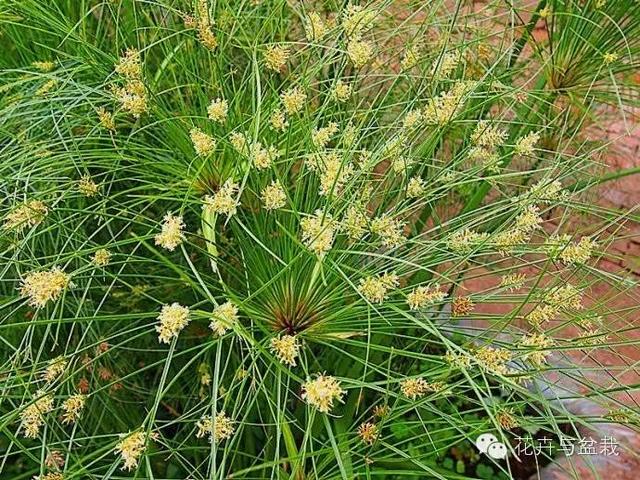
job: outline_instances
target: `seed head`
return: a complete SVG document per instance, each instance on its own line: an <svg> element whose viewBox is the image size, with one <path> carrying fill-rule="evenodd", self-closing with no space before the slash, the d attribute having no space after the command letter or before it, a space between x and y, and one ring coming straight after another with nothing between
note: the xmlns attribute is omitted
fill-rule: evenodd
<svg viewBox="0 0 640 480"><path fill-rule="evenodd" d="M374 444L379 436L379 430L378 426L374 423L370 422L365 422L359 426L357 431L358 435L363 443L370 445Z"/></svg>
<svg viewBox="0 0 640 480"><path fill-rule="evenodd" d="M279 72L283 71L288 60L290 55L290 50L286 47L282 45L270 45L266 50L264 54L264 58L267 68L273 71Z"/></svg>

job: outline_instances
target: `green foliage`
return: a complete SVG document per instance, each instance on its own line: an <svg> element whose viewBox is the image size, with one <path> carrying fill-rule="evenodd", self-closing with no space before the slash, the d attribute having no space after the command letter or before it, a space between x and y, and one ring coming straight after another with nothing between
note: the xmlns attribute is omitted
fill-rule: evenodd
<svg viewBox="0 0 640 480"><path fill-rule="evenodd" d="M607 144L587 138L587 130L605 107L623 110L638 103L631 76L638 68L640 9L636 1L489 2L475 13L470 2L376 2L359 11L342 2L123 0L0 0L0 189L0 353L0 478L49 480L90 478L189 479L513 478L513 448L507 461L478 454L472 442L489 431L510 447L519 432L542 430L558 437L600 420L564 409L543 386L552 373L583 384L571 392L618 412L620 384L602 388L575 363L575 357L628 342L617 334L636 330L626 317L635 313L593 293L604 284L614 296L633 295L634 280L598 268L622 222L638 221L637 213L599 207L590 197L593 186L637 171L602 172L597 161ZM213 99L227 100L228 110L220 122L207 114ZM305 95L296 114L282 97L294 87ZM274 47L286 47L282 70L268 69ZM80 393L85 404L69 422L70 400ZM324 21L327 32L306 28L313 11ZM535 22L546 23L547 39L533 36ZM285 112L286 128L274 128L275 111ZM276 184L283 189L276 202L264 190ZM588 218L586 232L575 226L578 215ZM340 101L340 81L352 88Z"/></svg>

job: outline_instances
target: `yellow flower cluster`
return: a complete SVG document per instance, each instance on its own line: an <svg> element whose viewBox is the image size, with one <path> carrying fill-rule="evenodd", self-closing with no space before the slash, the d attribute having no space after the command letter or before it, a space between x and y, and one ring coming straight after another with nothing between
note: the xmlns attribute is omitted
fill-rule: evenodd
<svg viewBox="0 0 640 480"><path fill-rule="evenodd" d="M352 205L347 210L341 223L341 229L345 231L348 237L353 240L358 240L366 234L367 230L367 216L363 213L364 209L362 206L356 205Z"/></svg>
<svg viewBox="0 0 640 480"><path fill-rule="evenodd" d="M254 166L259 170L265 169L271 166L274 161L278 158L280 154L276 148L272 146L266 148L259 142L255 142L250 146L249 157Z"/></svg>
<svg viewBox="0 0 640 480"><path fill-rule="evenodd" d="M464 369L468 368L471 364L471 359L469 356L462 353L456 352L450 349L444 356L445 361L454 367L460 369Z"/></svg>
<svg viewBox="0 0 640 480"><path fill-rule="evenodd" d="M36 392L34 401L24 408L20 413L21 426L24 432L24 436L28 438L36 438L44 422L44 415L50 412L53 408L54 399L52 394L46 394L44 391L40 390Z"/></svg>
<svg viewBox="0 0 640 480"><path fill-rule="evenodd" d="M78 189L81 194L87 197L92 197L96 196L99 192L99 186L94 182L90 176L84 175L78 182Z"/></svg>
<svg viewBox="0 0 640 480"><path fill-rule="evenodd" d="M531 132L517 140L514 149L514 154L522 156L529 156L533 155L536 145L540 139L540 132Z"/></svg>
<svg viewBox="0 0 640 480"><path fill-rule="evenodd" d="M371 422L365 422L360 425L357 430L357 433L360 438L362 442L368 445L373 445L378 438L380 433L378 427L375 423Z"/></svg>
<svg viewBox="0 0 640 480"><path fill-rule="evenodd" d="M521 289L524 285L527 278L526 275L522 274L512 273L513 274L508 274L501 277L500 286L507 289L507 291L512 292Z"/></svg>
<svg viewBox="0 0 640 480"><path fill-rule="evenodd" d="M115 87L113 90L114 95L121 105L124 110L128 112L136 118L140 117L144 113L148 110L146 90L143 81L141 58L140 53L135 49L128 49L115 66L115 72L119 74L124 82L124 87Z"/></svg>
<svg viewBox="0 0 640 480"><path fill-rule="evenodd" d="M32 272L26 275L22 282L20 290L21 295L29 300L29 305L36 307L44 307L49 301L53 301L57 299L67 287L71 285L70 276L62 271L59 267L53 267L50 271Z"/></svg>
<svg viewBox="0 0 640 480"><path fill-rule="evenodd" d="M103 267L107 266L110 262L112 255L107 249L102 248L96 251L92 258L92 263L99 267Z"/></svg>
<svg viewBox="0 0 640 480"><path fill-rule="evenodd" d="M210 441L221 442L232 437L232 436L235 431L234 421L226 415L223 410L215 415L215 419L210 416L204 416L197 422L196 427L197 428L196 437L201 438L208 436Z"/></svg>
<svg viewBox="0 0 640 480"><path fill-rule="evenodd" d="M399 280L397 275L393 273L386 273L378 277L370 276L360 280L360 283L358 287L358 292L371 303L382 303L390 290L397 287L399 283Z"/></svg>
<svg viewBox="0 0 640 480"><path fill-rule="evenodd" d="M213 50L217 47L218 42L213 30L214 23L209 14L209 9L207 0L198 0L196 7L196 12L198 19L195 25L197 29L199 41L208 49Z"/></svg>
<svg viewBox="0 0 640 480"><path fill-rule="evenodd" d="M310 405L314 407L322 413L328 413L333 407L335 401L341 401L343 396L346 392L341 388L340 383L335 377L326 375L318 375L314 380L309 379L303 384L301 397Z"/></svg>
<svg viewBox="0 0 640 480"><path fill-rule="evenodd" d="M34 477L34 480L64 480L64 477L62 473L56 472L52 472L39 476Z"/></svg>
<svg viewBox="0 0 640 480"><path fill-rule="evenodd" d="M505 375L511 372L511 371L507 364L512 360L512 355L510 351L502 348L486 346L483 346L475 352L474 357L479 366L489 373L501 375Z"/></svg>
<svg viewBox="0 0 640 480"><path fill-rule="evenodd" d="M177 246L181 244L185 237L183 232L185 225L182 216L174 216L169 212L164 216L160 234L156 234L154 238L155 244L160 246L172 252Z"/></svg>
<svg viewBox="0 0 640 480"><path fill-rule="evenodd" d="M407 240L403 233L405 224L403 222L394 219L390 216L384 213L383 215L375 218L371 221L371 232L379 236L382 242L382 245L388 248L394 248L403 244Z"/></svg>
<svg viewBox="0 0 640 480"><path fill-rule="evenodd" d="M279 337L271 339L270 344L272 352L276 355L280 362L292 367L296 366L296 359L299 355L300 347L296 337L291 335L283 335Z"/></svg>
<svg viewBox="0 0 640 480"><path fill-rule="evenodd" d="M47 383L55 381L59 377L63 374L67 366L67 362L64 357L59 356L49 361L47 367L42 375L42 379Z"/></svg>
<svg viewBox="0 0 640 480"><path fill-rule="evenodd" d="M35 61L30 64L39 71L47 73L52 71L56 66L55 62L49 61Z"/></svg>
<svg viewBox="0 0 640 480"><path fill-rule="evenodd" d="M571 235L552 235L545 243L545 249L550 258L554 260L561 260L565 265L580 264L586 263L591 258L593 250L597 247L597 243L587 236L583 237L577 242L571 243Z"/></svg>
<svg viewBox="0 0 640 480"><path fill-rule="evenodd" d="M424 193L426 189L426 185L424 180L416 176L417 177L412 177L409 181L407 185L407 198L416 198L421 197Z"/></svg>
<svg viewBox="0 0 640 480"><path fill-rule="evenodd" d="M221 336L223 335L238 322L238 308L231 302L228 301L216 307L212 314L212 320L210 324L210 328L216 335Z"/></svg>
<svg viewBox="0 0 640 480"><path fill-rule="evenodd" d="M349 58L353 64L355 68L362 68L372 59L373 55L373 49L372 45L368 42L363 40L353 40L348 43L347 48L347 54Z"/></svg>
<svg viewBox="0 0 640 480"><path fill-rule="evenodd" d="M372 29L378 13L374 9L365 7L360 5L355 5L350 1L342 13L342 19L341 24L346 36L350 38L359 38L365 33Z"/></svg>
<svg viewBox="0 0 640 480"><path fill-rule="evenodd" d="M407 379L402 382L400 387L403 395L412 400L421 397L426 394L429 390L429 384L422 378L410 378L412 379Z"/></svg>
<svg viewBox="0 0 640 480"><path fill-rule="evenodd" d="M336 231L336 227L335 223L330 215L326 214L321 210L316 210L313 216L306 217L301 220L302 236L302 242L312 251L316 254L322 256L331 249Z"/></svg>
<svg viewBox="0 0 640 480"><path fill-rule="evenodd" d="M133 432L135 433L120 434L120 442L117 443L114 453L119 454L124 462L122 469L128 471L132 470L138 466L139 459L145 450L146 442L146 437L144 432Z"/></svg>
<svg viewBox="0 0 640 480"><path fill-rule="evenodd" d="M113 114L105 109L104 107L99 107L96 111L101 126L108 130L115 131L116 127L115 120Z"/></svg>
<svg viewBox="0 0 640 480"><path fill-rule="evenodd" d="M9 230L22 230L26 227L34 227L42 223L49 211L48 207L44 202L37 200L29 200L26 201L16 208L5 217L3 228Z"/></svg>
<svg viewBox="0 0 640 480"><path fill-rule="evenodd" d="M263 206L266 210L273 210L281 208L286 205L287 197L285 192L282 186L279 181L273 181L272 183L264 188L261 193L261 198Z"/></svg>
<svg viewBox="0 0 640 480"><path fill-rule="evenodd" d="M449 238L447 242L447 247L452 251L459 254L467 254L472 252L476 248L482 245L488 239L488 234L484 233L479 233L469 229L468 227L453 233Z"/></svg>
<svg viewBox="0 0 640 480"><path fill-rule="evenodd" d="M190 137L197 155L204 157L208 156L214 151L216 147L216 143L215 139L211 136L205 133L200 129L195 127L190 130Z"/></svg>
<svg viewBox="0 0 640 480"><path fill-rule="evenodd" d="M411 69L415 67L418 63L421 52L419 47L416 45L412 45L406 49L403 55L401 62L401 66L402 70L406 71Z"/></svg>
<svg viewBox="0 0 640 480"><path fill-rule="evenodd" d="M436 284L432 286L423 286L415 287L407 296L407 302L411 310L417 310L419 309L435 303L442 302L447 297L447 293L440 290L440 286Z"/></svg>
<svg viewBox="0 0 640 480"><path fill-rule="evenodd" d="M461 56L459 53L451 52L447 52L440 56L433 62L430 73L434 78L440 80L448 78L457 68L461 60Z"/></svg>
<svg viewBox="0 0 640 480"><path fill-rule="evenodd" d="M314 129L312 133L312 141L315 147L320 149L325 148L331 139L332 136L338 132L338 124L334 122L330 122L326 127Z"/></svg>
<svg viewBox="0 0 640 480"><path fill-rule="evenodd" d="M519 343L520 346L529 349L523 356L523 360L529 361L536 366L542 366L546 361L546 357L549 355L550 351L544 351L554 346L554 341L543 334L534 333L534 334L525 335Z"/></svg>
<svg viewBox="0 0 640 480"><path fill-rule="evenodd" d="M347 102L350 98L352 94L352 86L340 79L336 81L336 82L331 91L331 98L335 101L342 103Z"/></svg>
<svg viewBox="0 0 640 480"><path fill-rule="evenodd" d="M305 19L304 23L304 27L306 39L310 42L318 42L327 34L328 28L325 22L317 12L310 12Z"/></svg>
<svg viewBox="0 0 640 480"><path fill-rule="evenodd" d="M167 344L170 343L173 338L177 338L181 330L183 330L188 324L190 320L189 316L190 314L189 309L175 302L170 305L164 305L161 310L157 318L160 323L155 328L158 333L158 342Z"/></svg>
<svg viewBox="0 0 640 480"><path fill-rule="evenodd" d="M299 86L295 86L281 93L280 97L286 113L289 115L294 115L300 112L304 107L305 103L307 99L307 95Z"/></svg>
<svg viewBox="0 0 640 480"><path fill-rule="evenodd" d="M78 420L85 405L86 400L86 396L81 394L75 394L70 397L63 402L62 407L63 410L62 421L63 424L68 424L76 422Z"/></svg>
<svg viewBox="0 0 640 480"><path fill-rule="evenodd" d="M496 421L503 429L508 430L512 430L520 426L513 414L513 410L509 408L510 409L506 409L499 411L496 415Z"/></svg>
<svg viewBox="0 0 640 480"><path fill-rule="evenodd" d="M209 119L220 123L224 123L227 118L229 108L228 103L226 99L216 98L210 104L207 110L208 115Z"/></svg>
<svg viewBox="0 0 640 480"><path fill-rule="evenodd" d="M516 218L512 227L504 231L498 233L494 238L494 243L498 251L502 254L510 253L515 246L523 244L527 242L534 231L540 228L542 221L539 212L539 208L534 205L529 205Z"/></svg>
<svg viewBox="0 0 640 480"><path fill-rule="evenodd" d="M318 168L320 175L320 185L319 194L324 196L335 195L340 193L354 172L353 166L347 161L343 161L334 151L329 153L320 155L321 159Z"/></svg>
<svg viewBox="0 0 640 480"><path fill-rule="evenodd" d="M290 49L282 45L269 45L264 54L264 58L267 68L274 71L279 72L283 71L288 60L290 55Z"/></svg>
<svg viewBox="0 0 640 480"><path fill-rule="evenodd" d="M238 200L235 197L239 187L239 185L230 178L225 181L225 182L213 196L207 195L204 199L203 209L211 211L217 214L224 214L229 217L237 213Z"/></svg>
<svg viewBox="0 0 640 480"><path fill-rule="evenodd" d="M284 113L281 109L275 109L272 113L269 120L271 126L274 130L283 132L288 128L289 124Z"/></svg>
<svg viewBox="0 0 640 480"><path fill-rule="evenodd" d="M450 90L442 92L438 97L429 100L423 111L424 115L425 121L431 124L441 125L445 125L458 115L464 105L464 101L468 94L472 91L475 86L472 82L456 82Z"/></svg>

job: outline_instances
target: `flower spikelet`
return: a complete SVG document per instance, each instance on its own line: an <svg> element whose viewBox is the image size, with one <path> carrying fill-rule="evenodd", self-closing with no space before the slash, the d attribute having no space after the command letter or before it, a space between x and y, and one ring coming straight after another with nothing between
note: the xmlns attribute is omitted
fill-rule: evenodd
<svg viewBox="0 0 640 480"><path fill-rule="evenodd" d="M285 192L282 186L279 181L273 181L272 183L264 188L261 193L261 198L263 206L266 210L273 210L281 208L286 205L287 197Z"/></svg>
<svg viewBox="0 0 640 480"><path fill-rule="evenodd" d="M364 296L369 302L381 304L387 296L389 290L398 286L399 282L397 275L392 273L386 273L378 277L370 276L360 280L360 285L358 286L358 290L362 296Z"/></svg>
<svg viewBox="0 0 640 480"><path fill-rule="evenodd" d="M53 394L46 394L41 390L36 392L34 401L20 412L21 426L24 432L24 436L28 438L36 438L44 422L44 415L50 412L53 408Z"/></svg>
<svg viewBox="0 0 640 480"><path fill-rule="evenodd" d="M403 395L412 400L422 396L429 391L429 384L422 378L413 378L404 380L401 384L401 391Z"/></svg>
<svg viewBox="0 0 640 480"><path fill-rule="evenodd" d="M281 362L291 367L296 366L296 359L299 355L300 345L297 341L297 337L290 335L283 335L276 338L272 338L270 342L271 350Z"/></svg>
<svg viewBox="0 0 640 480"><path fill-rule="evenodd" d="M266 50L264 54L265 63L268 69L278 72L283 71L290 55L290 50L286 47L282 45L270 45Z"/></svg>
<svg viewBox="0 0 640 480"><path fill-rule="evenodd" d="M99 186L94 182L90 176L84 175L78 182L78 189L81 194L87 197L92 197L96 196L99 192Z"/></svg>
<svg viewBox="0 0 640 480"><path fill-rule="evenodd" d="M63 410L62 421L63 424L68 424L73 423L78 420L84 407L86 400L86 396L81 394L75 394L70 397L63 402L62 407Z"/></svg>
<svg viewBox="0 0 640 480"><path fill-rule="evenodd" d="M301 397L310 405L314 407L322 413L328 413L333 407L335 401L342 401L342 397L346 392L341 387L339 382L335 377L326 375L318 375L314 380L309 379L303 384Z"/></svg>
<svg viewBox="0 0 640 480"><path fill-rule="evenodd" d="M71 285L70 276L62 271L59 267L53 267L50 271L32 272L27 274L22 283L20 290L22 297L28 298L29 304L34 307L44 307L49 301L53 301L57 299L67 287Z"/></svg>
<svg viewBox="0 0 640 480"><path fill-rule="evenodd" d="M102 248L96 251L92 258L92 263L99 267L103 267L107 266L110 262L112 255L107 249Z"/></svg>
<svg viewBox="0 0 640 480"><path fill-rule="evenodd" d="M306 39L310 42L317 42L321 40L326 34L328 30L327 25L321 17L317 12L310 12L305 19L304 23L304 27Z"/></svg>
<svg viewBox="0 0 640 480"><path fill-rule="evenodd" d="M374 444L379 436L379 428L375 423L371 422L365 422L360 425L357 430L357 433L363 443L370 445Z"/></svg>
<svg viewBox="0 0 640 480"><path fill-rule="evenodd" d="M226 99L216 98L210 104L207 110L208 116L211 120L221 123L224 123L227 118L228 112L228 103Z"/></svg>
<svg viewBox="0 0 640 480"><path fill-rule="evenodd" d="M413 289L407 296L407 302L411 310L417 310L425 307L429 305L443 301L446 297L447 293L440 290L440 286L437 284L433 286L420 286Z"/></svg>
<svg viewBox="0 0 640 480"><path fill-rule="evenodd" d="M215 419L210 416L204 416L197 422L196 426L198 430L196 433L196 437L201 438L208 435L210 441L221 442L232 437L233 433L235 432L235 428L233 420L227 416L223 410L215 415Z"/></svg>
<svg viewBox="0 0 640 480"><path fill-rule="evenodd" d="M160 234L156 234L154 238L155 244L160 246L170 251L174 251L176 247L182 243L185 237L183 232L185 225L182 217L173 215L169 212L164 216Z"/></svg>
<svg viewBox="0 0 640 480"><path fill-rule="evenodd" d="M362 68L370 61L373 56L373 49L372 45L368 42L363 40L353 40L348 43L347 48L347 54L349 58L353 64L355 68Z"/></svg>
<svg viewBox="0 0 640 480"><path fill-rule="evenodd" d="M295 86L281 93L280 97L285 110L288 115L294 115L300 112L304 107L305 103L307 99L307 95L299 86Z"/></svg>
<svg viewBox="0 0 640 480"><path fill-rule="evenodd" d="M316 210L313 216L306 217L301 220L302 236L303 243L312 251L318 255L322 256L331 249L334 239L336 228L335 223L329 215L320 210Z"/></svg>
<svg viewBox="0 0 640 480"><path fill-rule="evenodd" d="M42 376L43 380L48 383L54 381L63 374L67 366L67 362L65 358L61 356L59 356L49 361L47 366Z"/></svg>
<svg viewBox="0 0 640 480"><path fill-rule="evenodd" d="M224 214L228 217L235 215L237 212L238 201L235 197L239 187L232 179L227 179L221 188L213 196L207 195L204 199L203 209L207 209L212 211L217 214Z"/></svg>
<svg viewBox="0 0 640 480"><path fill-rule="evenodd" d="M381 239L383 246L390 248L394 248L403 244L407 240L403 233L404 227L404 223L398 220L393 219L390 215L385 214L372 220L371 225L371 232L378 235Z"/></svg>
<svg viewBox="0 0 640 480"><path fill-rule="evenodd" d="M157 318L161 322L155 328L158 333L158 342L167 344L170 343L173 338L177 338L179 333L187 326L190 320L189 315L190 313L188 308L183 306L176 302L175 302L170 305L164 305L161 310Z"/></svg>
<svg viewBox="0 0 640 480"><path fill-rule="evenodd" d="M29 200L22 204L6 216L3 227L4 229L21 231L26 227L33 227L39 225L45 218L49 211L49 209L44 202L37 200Z"/></svg>
<svg viewBox="0 0 640 480"><path fill-rule="evenodd" d="M477 350L474 356L475 359L481 368L490 373L504 375L510 373L510 370L507 365L512 359L511 351L501 348L485 346Z"/></svg>
<svg viewBox="0 0 640 480"><path fill-rule="evenodd" d="M135 433L120 434L120 442L116 445L114 453L120 455L124 463L122 470L130 471L137 467L139 459L145 450L146 442L146 437L144 432L133 432Z"/></svg>
<svg viewBox="0 0 640 480"><path fill-rule="evenodd" d="M221 336L223 335L238 322L238 308L231 302L227 301L227 302L216 307L212 314L212 320L210 324L210 327L216 335Z"/></svg>
<svg viewBox="0 0 640 480"><path fill-rule="evenodd" d="M215 139L198 128L195 127L190 130L190 136L195 150L197 155L205 157L209 155L214 151L216 147L216 143Z"/></svg>

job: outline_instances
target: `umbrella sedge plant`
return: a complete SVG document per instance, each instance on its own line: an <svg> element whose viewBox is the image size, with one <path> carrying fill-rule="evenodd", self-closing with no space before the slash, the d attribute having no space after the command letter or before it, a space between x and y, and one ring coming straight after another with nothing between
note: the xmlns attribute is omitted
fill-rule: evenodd
<svg viewBox="0 0 640 480"><path fill-rule="evenodd" d="M620 345L633 346L635 307L617 307L613 298L637 298L633 277L601 269L601 260L616 259L610 247L638 217L636 212L599 206L594 195L606 183L638 172L634 169L604 172L601 161L609 144L587 135L604 110L625 119L638 100L632 77L638 66L640 7L636 1L444 2L337 2L132 0L74 1L0 0L3 53L0 57L1 252L0 285L0 478L49 480L143 478L147 479L526 478L557 458L562 438L575 438L583 427L607 421L634 427L638 414L618 394L635 386L600 380L613 370L589 359ZM544 433L555 442L532 466L517 454L515 439ZM596 418L563 408L560 396L589 398L605 412ZM504 458L478 454L473 443L482 433L492 433L507 449ZM574 382L561 394L550 387L557 376Z"/></svg>

